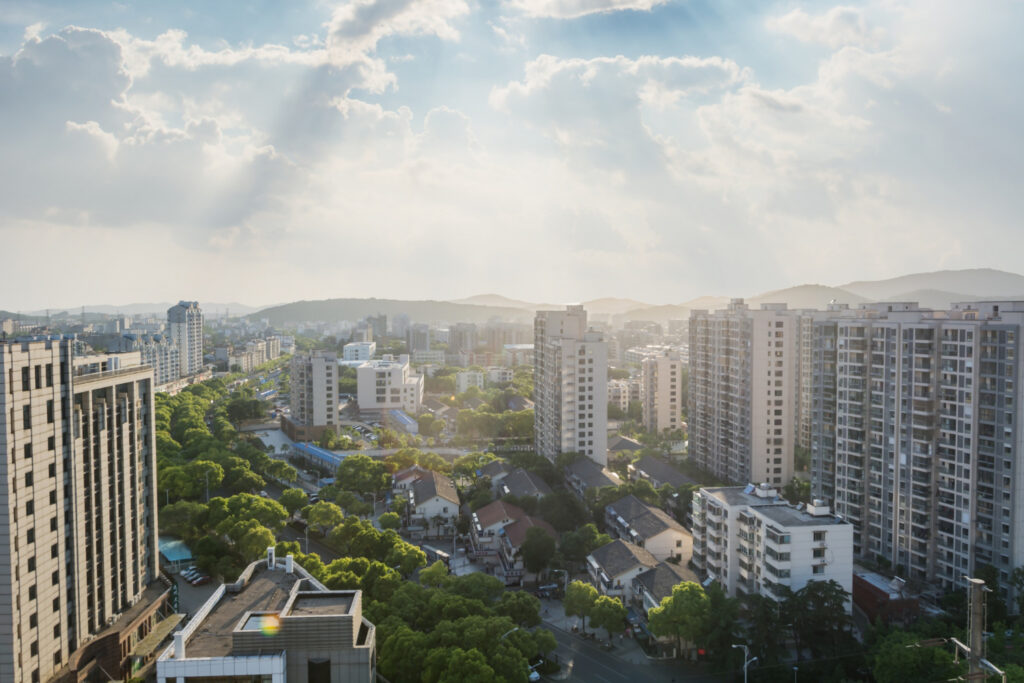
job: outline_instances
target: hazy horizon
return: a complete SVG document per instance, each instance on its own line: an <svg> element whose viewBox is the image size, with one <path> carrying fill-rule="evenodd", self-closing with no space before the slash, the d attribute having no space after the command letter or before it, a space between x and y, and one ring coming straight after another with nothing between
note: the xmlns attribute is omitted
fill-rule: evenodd
<svg viewBox="0 0 1024 683"><path fill-rule="evenodd" d="M1017 118L1024 95L1014 84L1024 51L1016 33L1024 24L1024 5L1004 1L985 4L913 1L739 3L671 0L370 0L221 6L195 1L141 8L113 3L12 2L0 18L0 98L4 111L0 217L6 281L0 308L26 311L108 301L234 300L250 306L339 297L455 300L486 293L545 303L613 297L673 305L701 296L747 296L806 283L829 285L938 270L988 267L1015 272L1024 237L1018 226L1024 203L1016 184L1024 140Z"/></svg>

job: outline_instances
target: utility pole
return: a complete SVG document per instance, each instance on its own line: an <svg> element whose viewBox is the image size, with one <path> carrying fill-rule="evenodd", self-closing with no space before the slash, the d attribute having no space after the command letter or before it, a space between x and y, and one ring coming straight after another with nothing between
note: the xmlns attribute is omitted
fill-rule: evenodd
<svg viewBox="0 0 1024 683"><path fill-rule="evenodd" d="M959 662L961 651L968 657L968 673L965 679L969 681L986 679L991 672L1002 677L1003 683L1006 681L1006 674L984 658L984 651L985 593L992 591L985 586L984 580L965 576L964 578L968 583L968 646L953 637L949 640L955 645L955 661Z"/></svg>

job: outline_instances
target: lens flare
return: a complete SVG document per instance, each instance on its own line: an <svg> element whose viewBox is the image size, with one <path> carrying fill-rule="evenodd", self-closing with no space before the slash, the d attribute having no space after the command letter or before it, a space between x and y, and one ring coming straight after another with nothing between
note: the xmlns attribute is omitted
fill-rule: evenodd
<svg viewBox="0 0 1024 683"><path fill-rule="evenodd" d="M280 622L277 616L273 615L266 615L261 618L260 630L263 635L269 637L275 636L278 632L280 628Z"/></svg>

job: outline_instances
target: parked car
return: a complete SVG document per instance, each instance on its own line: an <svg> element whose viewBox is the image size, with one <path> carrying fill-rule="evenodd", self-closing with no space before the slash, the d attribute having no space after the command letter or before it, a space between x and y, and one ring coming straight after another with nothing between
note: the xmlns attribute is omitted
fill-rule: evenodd
<svg viewBox="0 0 1024 683"><path fill-rule="evenodd" d="M259 496L265 498L269 497L269 495L266 490L262 490L259 492Z"/></svg>
<svg viewBox="0 0 1024 683"><path fill-rule="evenodd" d="M197 566L192 565L185 568L180 571L179 572L180 575L184 575L187 573L194 572L197 570Z"/></svg>
<svg viewBox="0 0 1024 683"><path fill-rule="evenodd" d="M203 585L210 582L211 578L207 575L201 575L195 579L190 583L195 586Z"/></svg>

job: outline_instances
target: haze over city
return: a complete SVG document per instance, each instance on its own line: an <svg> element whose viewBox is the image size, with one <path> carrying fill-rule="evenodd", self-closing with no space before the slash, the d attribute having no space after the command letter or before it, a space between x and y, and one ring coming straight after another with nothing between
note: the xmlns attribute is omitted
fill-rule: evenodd
<svg viewBox="0 0 1024 683"><path fill-rule="evenodd" d="M0 21L0 99L3 109L0 215L7 282L0 305L11 310L134 301L176 301L186 290L193 299L259 304L343 296L456 299L489 291L532 301L573 301L611 295L672 304L703 295L748 295L803 283L833 284L948 268L1015 268L1024 240L1016 170L1023 151L1019 125L1020 3L902 2L664 2L657 0L520 0L509 2L359 0L353 3L136 4L6 2ZM43 263L63 277L34 278Z"/></svg>

